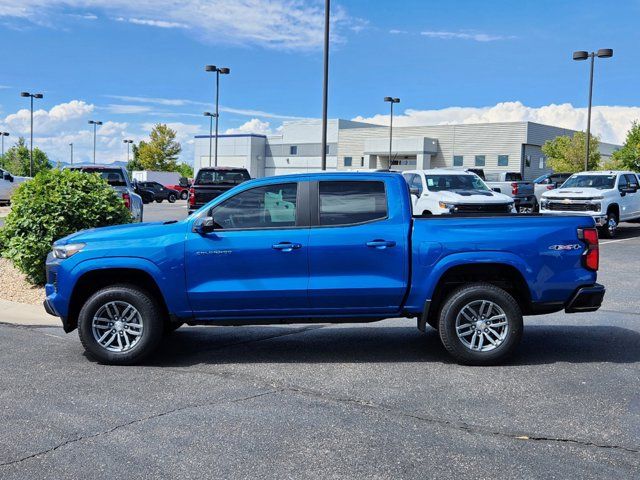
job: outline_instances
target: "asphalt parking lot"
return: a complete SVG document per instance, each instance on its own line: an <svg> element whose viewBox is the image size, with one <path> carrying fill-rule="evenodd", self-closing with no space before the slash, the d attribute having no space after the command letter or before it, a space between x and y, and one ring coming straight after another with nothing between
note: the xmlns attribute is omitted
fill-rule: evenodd
<svg viewBox="0 0 640 480"><path fill-rule="evenodd" d="M165 340L161 350L143 365L134 367L107 367L87 361L75 332L66 336L60 328L0 325L0 478L199 478L456 478L637 478L640 471L640 300L638 293L640 225L624 225L617 240L602 242L600 280L608 289L602 309L596 313L528 317L519 353L506 365L495 367L462 367L451 362L433 330L421 335L410 320L391 320L365 325L305 325L261 327L183 327ZM185 217L184 202L145 206L145 221Z"/></svg>

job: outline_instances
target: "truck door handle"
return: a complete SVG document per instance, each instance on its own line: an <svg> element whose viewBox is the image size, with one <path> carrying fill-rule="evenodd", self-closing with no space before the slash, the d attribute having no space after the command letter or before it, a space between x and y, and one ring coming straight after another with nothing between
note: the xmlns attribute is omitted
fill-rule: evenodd
<svg viewBox="0 0 640 480"><path fill-rule="evenodd" d="M303 246L300 243L282 242L272 245L272 248L278 250L285 252L289 252L295 249L299 249Z"/></svg>
<svg viewBox="0 0 640 480"><path fill-rule="evenodd" d="M378 249L385 249L388 247L393 247L397 244L396 243L395 241L389 241L376 239L376 240L371 241L367 242L366 246Z"/></svg>

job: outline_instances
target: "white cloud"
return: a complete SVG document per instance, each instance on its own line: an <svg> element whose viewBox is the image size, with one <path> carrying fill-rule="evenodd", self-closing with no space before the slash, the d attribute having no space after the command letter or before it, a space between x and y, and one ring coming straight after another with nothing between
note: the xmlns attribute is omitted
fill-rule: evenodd
<svg viewBox="0 0 640 480"><path fill-rule="evenodd" d="M41 109L34 111L34 130L43 133L52 133L58 130L60 126L84 117L94 111L94 105L88 104L83 101L73 100L72 101L54 106L48 111ZM22 109L15 113L8 115L3 121L11 131L17 132L22 135L26 135L29 131L30 127L30 109Z"/></svg>
<svg viewBox="0 0 640 480"><path fill-rule="evenodd" d="M442 31L422 31L420 34L427 37L448 40L454 39L469 40L480 42L488 42L516 38L513 36L498 35L483 33L462 31L458 32Z"/></svg>
<svg viewBox="0 0 640 480"><path fill-rule="evenodd" d="M258 45L268 48L292 50L304 50L317 49L322 46L324 17L323 2L318 0L185 0L178 2L173 0L44 0L0 0L0 16L23 19L38 24L56 24L49 19L57 14L62 14L70 9L88 9L135 24L165 28L184 28L208 43L224 43L246 45ZM334 5L332 12L332 39L335 43L344 41L343 32L348 29L359 31L366 25L366 21L349 16L341 5Z"/></svg>
<svg viewBox="0 0 640 480"><path fill-rule="evenodd" d="M108 112L114 114L139 114L148 113L152 111L151 107L142 105L111 104L103 108Z"/></svg>
<svg viewBox="0 0 640 480"><path fill-rule="evenodd" d="M189 28L188 25L182 23L176 22L172 22L160 20L145 19L133 18L129 18L117 17L116 21L126 22L138 25L150 26L154 27L163 28Z"/></svg>
<svg viewBox="0 0 640 480"><path fill-rule="evenodd" d="M501 122L529 121L577 130L584 130L586 127L587 109L575 107L568 103L562 104L552 104L540 107L529 107L517 102L502 102L493 106L481 107L451 107L435 110L420 110L408 109L402 114L394 116L394 125L401 126L407 126ZM591 132L600 136L602 141L614 143L623 143L627 132L634 120L640 119L640 107L614 106L594 106L592 112ZM380 114L367 118L359 116L353 120L385 125L389 124L389 116Z"/></svg>
<svg viewBox="0 0 640 480"><path fill-rule="evenodd" d="M408 32L409 31L397 29L392 29L388 31L390 32L388 33L393 34L407 34Z"/></svg>
<svg viewBox="0 0 640 480"><path fill-rule="evenodd" d="M225 131L226 134L247 134L251 133L256 134L267 135L272 133L271 127L269 122L262 121L257 118L253 118L236 128L230 128Z"/></svg>

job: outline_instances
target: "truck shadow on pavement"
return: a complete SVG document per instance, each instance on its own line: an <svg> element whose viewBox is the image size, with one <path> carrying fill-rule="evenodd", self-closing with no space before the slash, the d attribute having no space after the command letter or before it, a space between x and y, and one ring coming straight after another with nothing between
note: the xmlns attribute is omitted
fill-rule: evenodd
<svg viewBox="0 0 640 480"><path fill-rule="evenodd" d="M187 327L175 332L164 340L159 350L145 364L159 366L188 366L198 364L306 363L357 363L424 362L454 363L443 347L436 330L430 330L425 334L412 327L323 326L321 325L287 327ZM537 365L561 362L576 363L614 363L627 364L640 362L640 332L613 326L525 326L523 340L507 365Z"/></svg>
<svg viewBox="0 0 640 480"><path fill-rule="evenodd" d="M636 223L627 223L625 222L620 224L620 226L614 239L616 240L636 238L640 237L640 224ZM607 239L602 238L599 240L606 242Z"/></svg>

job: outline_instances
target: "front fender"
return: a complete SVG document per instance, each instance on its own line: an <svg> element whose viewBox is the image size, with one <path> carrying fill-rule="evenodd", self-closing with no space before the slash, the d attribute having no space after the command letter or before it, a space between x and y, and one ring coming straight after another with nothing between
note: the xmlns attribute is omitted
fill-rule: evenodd
<svg viewBox="0 0 640 480"><path fill-rule="evenodd" d="M496 251L475 251L469 252L452 253L437 260L435 264L414 265L411 291L407 301L407 310L414 311L422 311L426 300L430 300L443 275L452 268L463 265L494 264L506 265L514 268L523 276L531 294L532 300L536 301L535 294L532 288L534 273L531 268L527 266L523 259L513 253Z"/></svg>
<svg viewBox="0 0 640 480"><path fill-rule="evenodd" d="M59 284L71 285L75 288L79 279L86 273L102 270L124 269L139 270L149 275L155 282L162 295L170 313L183 317L190 316L192 312L188 302L183 269L162 269L150 260L138 257L103 257L84 260L76 265L62 278L58 279ZM67 311L62 312L56 307L61 316L67 316ZM70 296L73 289L68 290Z"/></svg>

